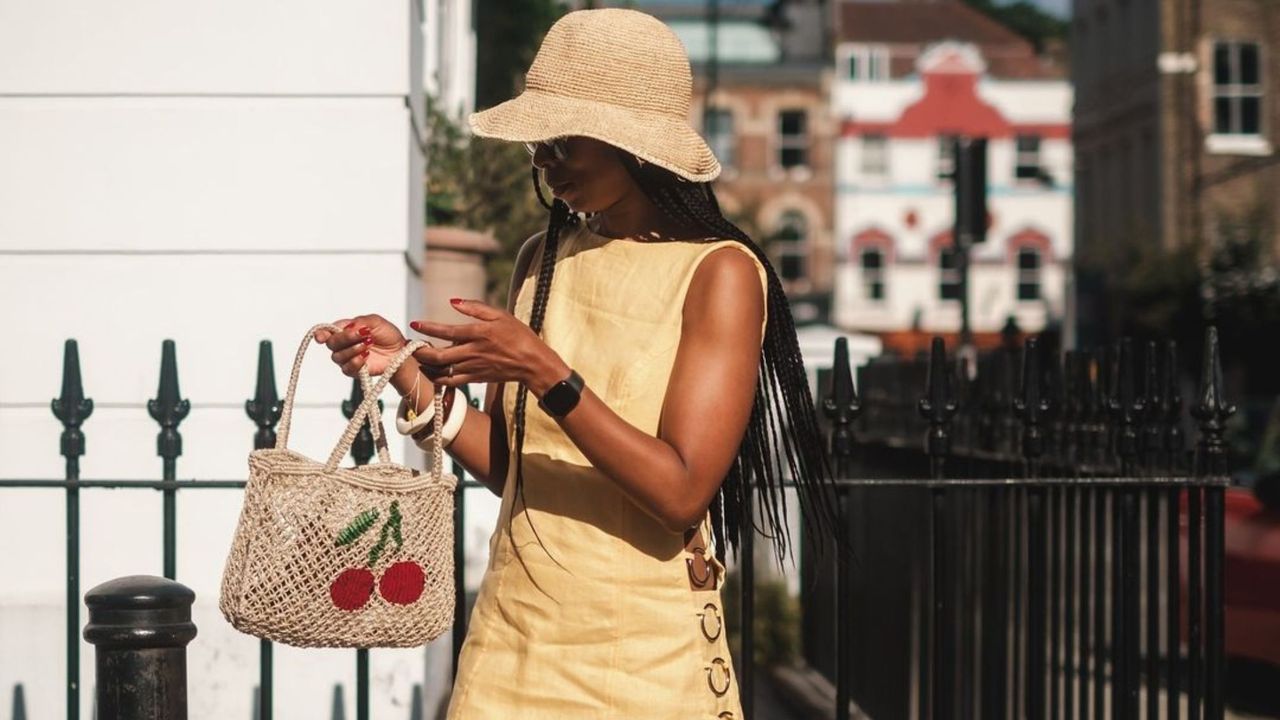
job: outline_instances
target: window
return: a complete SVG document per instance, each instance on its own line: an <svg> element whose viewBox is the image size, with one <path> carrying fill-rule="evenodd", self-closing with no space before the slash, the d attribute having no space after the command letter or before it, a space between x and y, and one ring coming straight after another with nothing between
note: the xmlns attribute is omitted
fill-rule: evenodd
<svg viewBox="0 0 1280 720"><path fill-rule="evenodd" d="M735 142L733 116L732 112L728 108L714 107L708 107L704 114L704 134L710 147L722 166L727 168L735 166Z"/></svg>
<svg viewBox="0 0 1280 720"><path fill-rule="evenodd" d="M938 140L937 169L937 179L947 181L953 181L955 168L955 143L957 139L955 135L939 135Z"/></svg>
<svg viewBox="0 0 1280 720"><path fill-rule="evenodd" d="M860 260L864 297L869 300L877 301L885 299L884 252L879 248L867 248L861 251Z"/></svg>
<svg viewBox="0 0 1280 720"><path fill-rule="evenodd" d="M1015 142L1015 177L1019 180L1038 180L1044 178L1040 162L1040 137L1033 135L1017 135Z"/></svg>
<svg viewBox="0 0 1280 720"><path fill-rule="evenodd" d="M779 113L778 120L778 161L781 166L787 169L808 166L807 153L808 149L807 118L805 110L784 110Z"/></svg>
<svg viewBox="0 0 1280 720"><path fill-rule="evenodd" d="M854 46L849 53L846 76L849 80L858 81L882 81L889 78L889 60L887 48L882 46Z"/></svg>
<svg viewBox="0 0 1280 720"><path fill-rule="evenodd" d="M1261 135L1262 88L1260 74L1260 51L1258 43L1227 41L1215 42L1213 64L1214 132L1218 134L1243 135Z"/></svg>
<svg viewBox="0 0 1280 720"><path fill-rule="evenodd" d="M861 172L864 177L883 178L888 175L888 157L887 138L881 134L866 134L862 138Z"/></svg>
<svg viewBox="0 0 1280 720"><path fill-rule="evenodd" d="M777 258L780 279L784 281L793 281L805 278L807 253L807 223L803 215L797 211L791 210L782 214L775 232L772 237L774 249L774 254Z"/></svg>
<svg viewBox="0 0 1280 720"><path fill-rule="evenodd" d="M939 298L944 301L953 300L960 300L960 283L961 279L957 254L953 247L942 248L939 254Z"/></svg>
<svg viewBox="0 0 1280 720"><path fill-rule="evenodd" d="M1035 301L1040 299L1040 275L1041 257L1039 251L1029 248L1019 249L1017 256L1017 285L1016 296L1018 301Z"/></svg>

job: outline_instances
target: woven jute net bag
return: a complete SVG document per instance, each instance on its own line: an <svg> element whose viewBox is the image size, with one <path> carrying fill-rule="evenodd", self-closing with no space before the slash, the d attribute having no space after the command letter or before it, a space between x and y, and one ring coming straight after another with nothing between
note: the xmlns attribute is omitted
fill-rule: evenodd
<svg viewBox="0 0 1280 720"><path fill-rule="evenodd" d="M273 448L252 451L249 456L249 473L240 518L222 577L219 608L238 631L298 647L411 647L426 644L451 626L454 611L453 496L458 478L444 472L441 444L441 393L436 393L430 471L426 473L390 462L377 401L389 380L413 351L429 343L411 341L393 358L375 386L364 367L359 370L365 397L326 462L316 461L287 448L297 385L304 356L317 330L342 331L333 324L318 324L308 331L296 355ZM366 420L377 446L379 462L363 466L338 467Z"/></svg>

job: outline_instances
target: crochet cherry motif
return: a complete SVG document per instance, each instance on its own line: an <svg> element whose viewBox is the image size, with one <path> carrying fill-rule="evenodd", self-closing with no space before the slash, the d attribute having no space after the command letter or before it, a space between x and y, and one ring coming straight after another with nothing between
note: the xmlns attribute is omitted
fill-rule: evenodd
<svg viewBox="0 0 1280 720"><path fill-rule="evenodd" d="M397 501L392 501L387 519L381 527L379 541L370 550L368 556L368 568L349 568L342 571L332 582L329 589L332 603L340 609L350 611L359 610L367 604L372 595L375 584L375 576L371 570L385 551L389 542L395 542L395 552L399 552L403 545L401 530L402 518ZM408 605L420 599L425 583L425 572L416 562L405 560L393 564L384 571L380 580L376 581L379 592L386 601L400 605ZM370 509L356 516L336 537L336 546L344 546L353 543L373 527L379 517L378 509Z"/></svg>

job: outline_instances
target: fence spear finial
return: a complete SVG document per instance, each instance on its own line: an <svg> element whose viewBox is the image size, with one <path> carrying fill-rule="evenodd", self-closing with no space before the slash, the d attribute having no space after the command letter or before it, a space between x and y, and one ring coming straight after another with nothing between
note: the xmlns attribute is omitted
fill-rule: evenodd
<svg viewBox="0 0 1280 720"><path fill-rule="evenodd" d="M926 451L936 463L949 454L950 436L950 422L959 407L951 392L950 377L951 367L947 361L945 346L941 337L933 337L931 346L930 361L926 382L926 394L919 402L919 412L930 424L926 442Z"/></svg>
<svg viewBox="0 0 1280 720"><path fill-rule="evenodd" d="M852 453L853 443L852 423L861 411L861 403L853 383L847 337L838 337L835 344L830 390L823 401L822 409L827 418L832 421L831 452L838 459L848 458Z"/></svg>
<svg viewBox="0 0 1280 720"><path fill-rule="evenodd" d="M1042 424L1051 407L1050 399L1043 393L1043 377L1040 370L1039 338L1029 337L1025 342L1023 356L1023 369L1021 381L1020 396L1014 399L1013 404L1014 411L1022 423L1022 450L1023 458L1033 462L1039 459L1044 450L1044 436Z"/></svg>
<svg viewBox="0 0 1280 720"><path fill-rule="evenodd" d="M190 412L190 400L182 399L180 393L174 340L167 339L162 342L162 364L157 397L148 401L147 407L150 416L161 425L161 431L157 437L157 452L165 461L172 462L182 454L182 438L177 428Z"/></svg>
<svg viewBox="0 0 1280 720"><path fill-rule="evenodd" d="M1206 331L1202 369L1197 404L1191 411L1199 426L1199 449L1203 472L1213 475L1226 474L1226 447L1224 436L1228 419L1236 413L1236 407L1227 403L1224 396L1224 387L1220 357L1217 327L1210 324Z"/></svg>
<svg viewBox="0 0 1280 720"><path fill-rule="evenodd" d="M262 340L259 346L255 396L245 403L246 414L258 425L254 440L254 449L262 449L274 447L276 440L275 426L282 414L282 406L278 395L274 376L272 343L268 340Z"/></svg>
<svg viewBox="0 0 1280 720"><path fill-rule="evenodd" d="M85 437L81 429L83 422L89 418L93 410L93 400L84 396L77 341L69 338L64 345L64 359L60 397L51 400L51 408L54 415L63 425L61 436L61 453L69 462L78 464L78 459L85 454Z"/></svg>

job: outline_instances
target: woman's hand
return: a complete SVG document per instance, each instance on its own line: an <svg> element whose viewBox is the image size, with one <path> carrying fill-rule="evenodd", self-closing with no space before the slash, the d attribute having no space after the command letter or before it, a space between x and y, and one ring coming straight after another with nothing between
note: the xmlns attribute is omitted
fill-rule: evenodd
<svg viewBox="0 0 1280 720"><path fill-rule="evenodd" d="M406 342L402 333L395 325L379 315L372 314L336 320L332 324L345 328L341 333L322 329L315 333L315 341L323 343L332 351L331 359L341 368L344 375L355 377L363 364L371 376L380 376L386 369L390 361Z"/></svg>
<svg viewBox="0 0 1280 720"><path fill-rule="evenodd" d="M557 354L523 322L507 312L475 300L451 300L455 310L476 320L472 323L453 325L419 320L409 324L412 329L424 335L452 342L452 346L443 348L429 347L420 348L413 354L434 382L447 386L457 386L469 383L500 383L508 381L523 382L537 397L569 374L569 368ZM447 370L452 364L452 374Z"/></svg>

